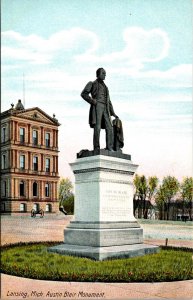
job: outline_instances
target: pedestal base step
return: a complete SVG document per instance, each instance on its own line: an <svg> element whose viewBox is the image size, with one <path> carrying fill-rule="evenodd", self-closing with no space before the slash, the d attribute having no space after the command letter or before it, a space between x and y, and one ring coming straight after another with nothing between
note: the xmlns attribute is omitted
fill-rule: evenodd
<svg viewBox="0 0 193 300"><path fill-rule="evenodd" d="M48 248L48 251L64 255L83 257L89 258L100 261L113 258L113 259L120 258L126 258L138 256L142 256L148 254L158 253L160 249L156 246L143 244L125 245L118 246L102 247L97 247L83 246L67 244L62 244Z"/></svg>

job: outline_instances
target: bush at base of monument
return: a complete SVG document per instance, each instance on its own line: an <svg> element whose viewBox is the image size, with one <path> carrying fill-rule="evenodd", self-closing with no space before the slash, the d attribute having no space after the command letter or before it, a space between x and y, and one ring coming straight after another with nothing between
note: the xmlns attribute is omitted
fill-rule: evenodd
<svg viewBox="0 0 193 300"><path fill-rule="evenodd" d="M43 242L41 243L25 244L5 246L2 247L1 269L2 273L18 276L36 279L66 281L82 281L93 282L97 281L102 282L141 282L172 281L193 279L193 272L192 249L172 249L162 250L157 254L153 254L140 257L125 259L118 259L103 261L94 261L90 259L66 256L50 253L47 252L47 248L59 243L57 242Z"/></svg>

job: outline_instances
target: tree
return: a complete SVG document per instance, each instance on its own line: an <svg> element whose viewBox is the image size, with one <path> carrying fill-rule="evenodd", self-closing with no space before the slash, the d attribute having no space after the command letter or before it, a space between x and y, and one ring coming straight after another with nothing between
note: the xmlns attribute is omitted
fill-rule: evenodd
<svg viewBox="0 0 193 300"><path fill-rule="evenodd" d="M69 178L63 178L60 180L59 187L59 205L62 206L63 206L64 202L72 196L73 196L73 187L72 183Z"/></svg>
<svg viewBox="0 0 193 300"><path fill-rule="evenodd" d="M140 181L139 194L140 192L140 198L142 202L143 214L143 218L147 219L147 215L146 202L146 198L148 190L148 186L146 177L143 175L142 174Z"/></svg>
<svg viewBox="0 0 193 300"><path fill-rule="evenodd" d="M137 216L147 219L148 215L148 213L149 205L151 201L154 194L155 194L158 183L158 178L155 176L149 177L147 181L146 177L144 175L140 176L137 173L134 178L134 182L135 190L134 199L136 203L138 200L138 209L140 206L139 215ZM139 201L141 201L141 205L139 205ZM135 208L136 210L136 205ZM148 203L148 207L147 205Z"/></svg>
<svg viewBox="0 0 193 300"><path fill-rule="evenodd" d="M179 189L180 185L178 181L175 177L169 176L165 177L164 177L162 184L162 187L161 187L164 199L164 202L166 206L167 216L167 220L169 220L169 209L171 201L171 199L175 196Z"/></svg>
<svg viewBox="0 0 193 300"><path fill-rule="evenodd" d="M138 206L137 204L136 206L137 201L139 204L139 194L140 180L140 176L137 174L136 174L133 180L134 185L135 189L135 192L133 197L134 207L134 212L133 212L135 216L135 212ZM141 213L140 216L138 211L138 213L138 217L141 217Z"/></svg>
<svg viewBox="0 0 193 300"><path fill-rule="evenodd" d="M164 219L164 215L165 199L165 195L164 190L162 186L160 186L157 191L156 195L155 196L155 200L157 207L159 211L159 218L160 220Z"/></svg>
<svg viewBox="0 0 193 300"><path fill-rule="evenodd" d="M133 181L135 189L134 198L136 201L138 197L139 196L139 192L140 180L140 176L137 174L136 174Z"/></svg>
<svg viewBox="0 0 193 300"><path fill-rule="evenodd" d="M71 195L68 199L63 202L63 208L67 214L74 214L74 195Z"/></svg>
<svg viewBox="0 0 193 300"><path fill-rule="evenodd" d="M134 183L136 191L134 195L134 200L138 200L138 205L140 200L141 203L140 208L141 208L142 206L142 210L140 209L139 208L139 212L138 216L139 218L144 217L145 207L145 202L147 190L147 181L145 176L144 175L140 176L136 174L134 178Z"/></svg>
<svg viewBox="0 0 193 300"><path fill-rule="evenodd" d="M192 219L192 211L193 193L193 178L191 177L187 177L185 178L184 178L182 183L180 187L181 189L181 193L183 204L183 214L184 216L184 211L185 207L187 207L190 219L191 221Z"/></svg>
<svg viewBox="0 0 193 300"><path fill-rule="evenodd" d="M153 204L151 203L152 199L156 192L158 184L158 180L159 181L157 177L156 176L152 176L148 178L147 185L146 200L145 204L149 203L148 204L148 207L146 204L145 207L144 214L144 218L147 218L148 216L148 209L150 208L149 206Z"/></svg>
<svg viewBox="0 0 193 300"><path fill-rule="evenodd" d="M149 177L148 180L148 197L149 201L151 201L154 194L155 194L158 184L159 181L157 177L155 176L151 176L153 177Z"/></svg>

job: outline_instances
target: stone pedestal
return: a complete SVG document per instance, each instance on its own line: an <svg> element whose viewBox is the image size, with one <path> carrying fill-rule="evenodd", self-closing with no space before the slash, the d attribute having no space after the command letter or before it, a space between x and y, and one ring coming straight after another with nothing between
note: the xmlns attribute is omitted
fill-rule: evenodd
<svg viewBox="0 0 193 300"><path fill-rule="evenodd" d="M98 155L90 155L91 151L88 151L88 155L77 159L76 162L70 164L75 175L75 210L74 219L64 231L64 244L50 248L49 250L63 254L74 255L93 258L93 259L100 260L111 258L128 257L142 255L149 253L155 253L158 249L158 247L143 244L143 231L133 215L133 176L138 166L133 164L129 155L112 153L106 150L102 150Z"/></svg>

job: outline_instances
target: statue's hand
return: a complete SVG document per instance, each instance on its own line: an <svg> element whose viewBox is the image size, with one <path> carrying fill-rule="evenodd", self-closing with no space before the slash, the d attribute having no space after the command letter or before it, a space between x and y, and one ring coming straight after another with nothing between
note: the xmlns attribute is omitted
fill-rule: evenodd
<svg viewBox="0 0 193 300"><path fill-rule="evenodd" d="M97 104L97 100L92 98L92 104L96 105Z"/></svg>

